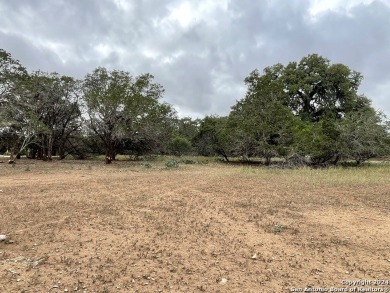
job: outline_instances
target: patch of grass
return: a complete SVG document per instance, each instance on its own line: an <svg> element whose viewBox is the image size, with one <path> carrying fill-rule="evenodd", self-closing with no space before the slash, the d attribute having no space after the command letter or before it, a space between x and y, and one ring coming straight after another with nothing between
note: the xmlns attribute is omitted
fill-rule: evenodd
<svg viewBox="0 0 390 293"><path fill-rule="evenodd" d="M163 156L155 155L145 155L144 157L143 155L143 160L148 161L160 161L164 160L164 157Z"/></svg>

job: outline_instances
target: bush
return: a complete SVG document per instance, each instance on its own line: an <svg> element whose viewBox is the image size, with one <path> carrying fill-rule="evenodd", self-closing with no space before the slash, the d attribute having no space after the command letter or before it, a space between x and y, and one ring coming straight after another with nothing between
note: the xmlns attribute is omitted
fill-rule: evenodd
<svg viewBox="0 0 390 293"><path fill-rule="evenodd" d="M166 168L175 168L179 167L179 162L175 160L170 160L165 163Z"/></svg>
<svg viewBox="0 0 390 293"><path fill-rule="evenodd" d="M168 147L169 149L174 155L181 156L182 154L190 152L192 148L191 143L187 138L180 136L174 136L169 143Z"/></svg>
<svg viewBox="0 0 390 293"><path fill-rule="evenodd" d="M152 168L152 165L149 163L144 163L144 165L143 166L148 169Z"/></svg>

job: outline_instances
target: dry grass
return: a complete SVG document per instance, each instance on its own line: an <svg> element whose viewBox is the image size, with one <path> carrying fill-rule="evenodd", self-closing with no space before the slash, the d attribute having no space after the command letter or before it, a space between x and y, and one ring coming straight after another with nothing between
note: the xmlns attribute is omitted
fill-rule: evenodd
<svg viewBox="0 0 390 293"><path fill-rule="evenodd" d="M119 162L107 167L100 162L40 162L22 161L13 168L5 164L0 164L0 234L9 235L10 243L0 242L0 292L259 292L290 292L290 287L343 287L342 280L363 280L390 279L389 198L390 183L389 176L390 166L380 165L362 168L315 170L282 170L214 164L200 165L182 165L178 168L167 169L153 161L148 169L141 163Z"/></svg>

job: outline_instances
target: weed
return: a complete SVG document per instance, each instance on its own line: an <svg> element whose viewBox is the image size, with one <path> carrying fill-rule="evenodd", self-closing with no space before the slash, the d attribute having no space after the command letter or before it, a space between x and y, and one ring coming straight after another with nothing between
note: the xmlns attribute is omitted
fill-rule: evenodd
<svg viewBox="0 0 390 293"><path fill-rule="evenodd" d="M276 223L273 227L273 232L276 233L280 233L284 231L284 230L288 228L284 225L280 223Z"/></svg>
<svg viewBox="0 0 390 293"><path fill-rule="evenodd" d="M187 164L196 164L196 161L194 161L189 159L185 159L181 161L182 163Z"/></svg>
<svg viewBox="0 0 390 293"><path fill-rule="evenodd" d="M179 162L175 160L170 160L165 163L166 168L178 168L179 166Z"/></svg>
<svg viewBox="0 0 390 293"><path fill-rule="evenodd" d="M144 163L144 165L143 166L148 169L152 168L152 165L149 163Z"/></svg>

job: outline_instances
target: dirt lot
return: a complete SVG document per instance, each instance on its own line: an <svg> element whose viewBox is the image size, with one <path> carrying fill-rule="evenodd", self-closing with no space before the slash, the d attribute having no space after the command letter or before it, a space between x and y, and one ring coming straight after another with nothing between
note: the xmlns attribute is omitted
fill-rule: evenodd
<svg viewBox="0 0 390 293"><path fill-rule="evenodd" d="M145 168L141 163L119 162L106 166L99 162L49 162L21 161L13 168L7 164L0 164L0 233L10 237L7 241L0 242L0 292L297 292L311 286L311 292L331 292L332 287L342 292L370 288L385 290L388 286L373 284L375 280L390 280L390 166L375 166L368 168L313 170L283 170L215 164L182 165L178 168L167 169L152 162L152 168ZM363 287L362 280L372 282ZM348 285L346 281L361 282Z"/></svg>

